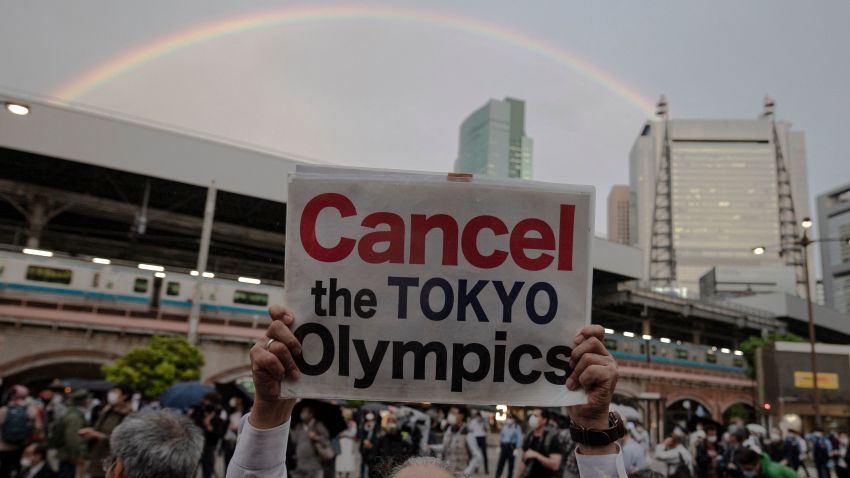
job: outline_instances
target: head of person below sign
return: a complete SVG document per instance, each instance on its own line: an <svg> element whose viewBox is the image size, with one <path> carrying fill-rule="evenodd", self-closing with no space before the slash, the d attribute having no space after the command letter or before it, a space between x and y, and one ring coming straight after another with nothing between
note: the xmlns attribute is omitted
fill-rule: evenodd
<svg viewBox="0 0 850 478"><path fill-rule="evenodd" d="M255 400L251 412L242 419L239 438L233 457L227 470L226 478L255 477L286 477L286 448L291 414L295 403L295 399L280 399L281 380L299 380L300 374L294 358L303 352L301 345L292 332L297 320L292 311L282 306L272 306L270 310L271 322L264 335L250 350L253 380L256 390ZM565 385L572 390L583 388L587 394L587 404L569 407L573 437L579 443L576 458L582 478L605 477L627 477L616 441L625 431L617 416L608 413L618 377L616 362L603 345L604 333L602 326L592 325L584 327L572 340L564 339L574 345L570 363L573 370ZM461 475L447 463L432 458L413 457L388 474L395 478L453 478ZM544 454L530 446L522 457L526 465L537 462L543 465L540 469L553 472L558 469L554 453ZM534 429L531 435L545 429L548 417L542 409L536 409L533 413Z"/></svg>

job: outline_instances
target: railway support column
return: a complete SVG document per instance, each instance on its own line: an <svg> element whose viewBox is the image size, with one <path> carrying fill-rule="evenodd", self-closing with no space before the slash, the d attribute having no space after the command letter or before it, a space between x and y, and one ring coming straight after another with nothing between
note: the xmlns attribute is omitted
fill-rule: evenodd
<svg viewBox="0 0 850 478"><path fill-rule="evenodd" d="M214 216L217 191L214 180L208 189L205 207L200 245L198 257L197 268L196 285L191 307L189 320L188 341L193 344L198 344L198 332L202 295L202 287L204 279L204 273L207 272L207 266L210 242Z"/></svg>

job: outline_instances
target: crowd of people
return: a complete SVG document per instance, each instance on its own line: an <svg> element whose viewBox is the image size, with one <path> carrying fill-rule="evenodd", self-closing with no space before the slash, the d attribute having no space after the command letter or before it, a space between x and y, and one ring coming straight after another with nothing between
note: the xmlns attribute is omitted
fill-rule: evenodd
<svg viewBox="0 0 850 478"><path fill-rule="evenodd" d="M105 463L111 458L110 437L117 427L141 408L158 409L156 401L144 405L129 386L118 384L99 397L82 388L65 394L62 388L45 387L34 397L26 386L16 385L11 388L0 411L0 478L95 478L107 476ZM214 392L206 395L199 405L187 409L185 415L203 434L203 452L197 464L204 478L213 477L216 457L221 454L226 466L235 448L238 427L243 411L242 397L232 397L227 406L223 406L221 395ZM182 410L169 410L171 414L182 415Z"/></svg>
<svg viewBox="0 0 850 478"><path fill-rule="evenodd" d="M487 475L502 478L565 478L615 476L622 478L788 478L809 473L811 462L818 478L850 478L848 434L817 431L804 437L795 426L783 432L737 421L725 427L709 420L679 424L663 442L652 448L649 433L639 421L619 425L626 429L619 441L598 445L575 443L566 417L545 408L518 410L497 420L489 411L462 406L434 407L423 410L377 404L339 409L341 425L316 401L280 400L280 377L299 374L287 359L301 346L291 335L292 318L272 310L272 318L288 325L286 329L270 326L266 337L251 350L254 383L257 391L250 414L240 397L232 397L225 405L220 394L211 392L189 410L159 410L155 404L140 405L130 388L118 384L99 400L83 389L66 394L47 388L34 397L26 387L14 385L0 410L0 478L101 477L130 478L215 476L218 457L222 457L228 477L361 478L386 478ZM573 360L587 357L574 372L573 388L580 382L589 395L588 404L569 407L574 426L600 428L619 421L607 415L616 382L616 365L602 343L602 328L591 326L577 336ZM498 437L497 457L487 453Z"/></svg>

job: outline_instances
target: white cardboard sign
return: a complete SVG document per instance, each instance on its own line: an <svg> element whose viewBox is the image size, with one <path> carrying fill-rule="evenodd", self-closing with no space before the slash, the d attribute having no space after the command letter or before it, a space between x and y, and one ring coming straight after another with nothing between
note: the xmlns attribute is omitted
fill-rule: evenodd
<svg viewBox="0 0 850 478"><path fill-rule="evenodd" d="M585 402L585 393L568 391L564 385L574 334L589 322L591 283L590 249L593 227L594 189L587 187L477 177L464 181L452 181L444 175L307 167L290 177L287 221L285 286L286 302L297 314L296 333L305 349L298 361L301 379L283 382L282 395L288 397L539 406L562 406Z"/></svg>

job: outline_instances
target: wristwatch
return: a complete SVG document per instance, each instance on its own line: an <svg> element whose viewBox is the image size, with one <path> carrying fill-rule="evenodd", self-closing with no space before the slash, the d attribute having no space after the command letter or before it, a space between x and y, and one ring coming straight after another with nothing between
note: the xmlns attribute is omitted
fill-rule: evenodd
<svg viewBox="0 0 850 478"><path fill-rule="evenodd" d="M576 442L583 445L597 447L606 446L616 441L624 436L626 432L625 424L620 416L617 412L609 412L609 427L605 429L598 429L581 427L576 425L570 420L569 428L572 439Z"/></svg>

